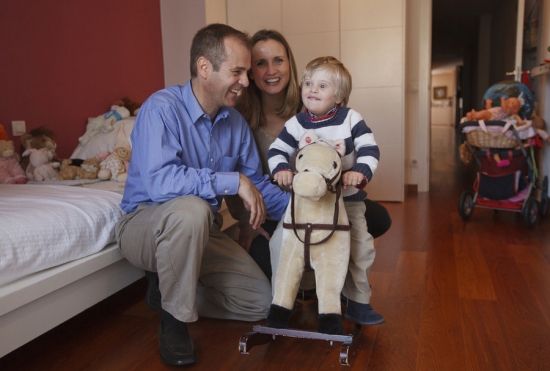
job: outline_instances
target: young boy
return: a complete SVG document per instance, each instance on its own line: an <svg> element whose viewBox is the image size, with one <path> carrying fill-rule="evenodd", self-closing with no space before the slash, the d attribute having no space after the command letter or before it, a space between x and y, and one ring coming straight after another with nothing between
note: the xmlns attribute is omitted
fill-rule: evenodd
<svg viewBox="0 0 550 371"><path fill-rule="evenodd" d="M292 186L293 170L289 160L296 150L301 136L309 129L314 129L320 139L344 139L346 144L346 153L342 160L342 170L343 196L348 217L353 226L351 231L350 262L343 294L347 299L345 318L362 325L370 326L384 322L384 318L370 307L371 291L368 278L375 255L375 251L372 237L368 232L365 217L365 188L377 167L379 158L379 149L371 131L358 112L346 107L352 88L351 76L342 63L335 58L329 56L315 59L308 64L302 76L302 99L305 110L287 121L283 129L268 151L268 163L274 178L280 186ZM273 273L276 272L282 233L280 224L270 243Z"/></svg>

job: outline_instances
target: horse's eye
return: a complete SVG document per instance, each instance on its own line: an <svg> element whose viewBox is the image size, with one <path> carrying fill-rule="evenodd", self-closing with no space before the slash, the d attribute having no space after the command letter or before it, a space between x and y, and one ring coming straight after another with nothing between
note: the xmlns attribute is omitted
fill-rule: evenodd
<svg viewBox="0 0 550 371"><path fill-rule="evenodd" d="M301 159L303 156L303 154L300 154L298 157L298 159Z"/></svg>
<svg viewBox="0 0 550 371"><path fill-rule="evenodd" d="M336 169L337 168L337 164L334 160L333 164L333 168Z"/></svg>

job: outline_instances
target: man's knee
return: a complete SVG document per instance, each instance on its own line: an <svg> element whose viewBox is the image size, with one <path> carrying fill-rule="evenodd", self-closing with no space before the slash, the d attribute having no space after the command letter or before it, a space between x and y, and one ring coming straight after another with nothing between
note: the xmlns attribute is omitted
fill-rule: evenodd
<svg viewBox="0 0 550 371"><path fill-rule="evenodd" d="M205 223L211 226L213 222L214 216L208 203L201 198L196 196L181 196L167 202L164 214L165 218L169 219L173 223L180 223L186 226L197 225Z"/></svg>

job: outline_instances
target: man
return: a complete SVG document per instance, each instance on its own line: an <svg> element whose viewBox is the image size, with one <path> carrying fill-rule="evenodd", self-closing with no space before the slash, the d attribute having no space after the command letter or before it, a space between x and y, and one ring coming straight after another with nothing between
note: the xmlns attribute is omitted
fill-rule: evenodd
<svg viewBox="0 0 550 371"><path fill-rule="evenodd" d="M158 331L161 359L167 364L182 365L195 362L193 344L185 323L196 321L199 314L205 317L251 321L264 319L272 298L269 281L243 248L220 231L222 219L218 212L224 196L238 194L250 213L249 224L256 229L263 223L266 213L279 220L290 198L262 174L261 162L249 127L241 115L233 108L240 90L248 85L247 71L250 67L251 56L248 36L226 25L212 24L198 31L193 40L191 50L191 80L184 86L173 86L155 93L142 105L131 136L133 148L121 209L126 213L117 224L117 239L123 255L134 265L147 271L158 272L158 280L162 301L161 305L162 321ZM148 289L148 304L153 304L155 287Z"/></svg>

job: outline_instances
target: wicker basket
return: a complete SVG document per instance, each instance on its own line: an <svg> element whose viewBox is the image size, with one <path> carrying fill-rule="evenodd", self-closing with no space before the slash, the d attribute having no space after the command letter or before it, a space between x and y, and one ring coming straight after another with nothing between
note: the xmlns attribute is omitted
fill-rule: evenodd
<svg viewBox="0 0 550 371"><path fill-rule="evenodd" d="M501 133L488 133L481 130L474 130L466 133L466 137L469 144L481 148L513 148L519 145L515 140L509 138L505 135Z"/></svg>

